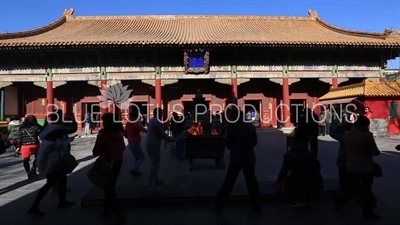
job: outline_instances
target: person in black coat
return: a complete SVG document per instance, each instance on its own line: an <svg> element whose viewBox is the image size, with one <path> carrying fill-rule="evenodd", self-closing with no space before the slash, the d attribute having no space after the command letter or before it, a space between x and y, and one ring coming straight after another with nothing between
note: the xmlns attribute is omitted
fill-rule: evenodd
<svg viewBox="0 0 400 225"><path fill-rule="evenodd" d="M299 122L297 128L295 129L304 134L304 135L301 136L305 139L303 139L303 142L311 144L310 145L310 149L317 157L318 155L318 145L319 123L319 119L318 115L309 108L305 108L302 112L299 118Z"/></svg>
<svg viewBox="0 0 400 225"><path fill-rule="evenodd" d="M314 154L308 150L307 146L302 139L308 134L300 133L295 134L295 141L289 152L285 154L283 164L276 182L279 190L283 184L284 190L295 194L297 198L296 202L292 206L294 207L313 206L317 191L323 189L322 177L320 173L321 168L318 160Z"/></svg>
<svg viewBox="0 0 400 225"><path fill-rule="evenodd" d="M233 107L230 112L230 118L238 118L239 114L239 119L229 125L226 138L226 146L230 151L230 161L225 179L221 188L217 194L215 202L212 206L213 211L216 213L222 213L225 204L233 188L239 173L243 170L244 175L247 187L249 192L251 204L254 212L257 213L261 213L260 191L259 190L258 182L255 175L255 169L256 157L254 149L258 142L256 130L252 123L244 121L244 115L237 107Z"/></svg>
<svg viewBox="0 0 400 225"><path fill-rule="evenodd" d="M12 145L8 140L4 139L0 139L0 155L5 153L8 148L12 146Z"/></svg>

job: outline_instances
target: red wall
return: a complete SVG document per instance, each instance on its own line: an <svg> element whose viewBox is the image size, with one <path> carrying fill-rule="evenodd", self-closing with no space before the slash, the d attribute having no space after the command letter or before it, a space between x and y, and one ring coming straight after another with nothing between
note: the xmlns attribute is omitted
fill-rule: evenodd
<svg viewBox="0 0 400 225"><path fill-rule="evenodd" d="M365 102L365 106L369 107L373 114L372 117L374 119L389 119L388 124L388 134L391 135L396 135L400 134L400 116L397 117L399 118L390 118L389 120L390 112L389 103L392 102L397 102L398 104L398 112L400 112L400 98L392 98L390 99L367 99Z"/></svg>
<svg viewBox="0 0 400 225"><path fill-rule="evenodd" d="M399 107L400 105L400 98L395 99L391 98L392 99L367 99L365 102L365 106L370 108L370 109L373 113L373 118L376 119L386 119L388 118L390 114L389 103L392 102L398 102Z"/></svg>

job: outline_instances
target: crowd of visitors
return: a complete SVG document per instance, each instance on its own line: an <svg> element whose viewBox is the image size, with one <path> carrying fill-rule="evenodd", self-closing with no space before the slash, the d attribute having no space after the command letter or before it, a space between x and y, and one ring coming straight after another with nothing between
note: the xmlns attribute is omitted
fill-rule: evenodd
<svg viewBox="0 0 400 225"><path fill-rule="evenodd" d="M328 134L340 143L336 162L340 183L343 193L335 202L337 210L341 209L355 193L361 198L363 218L376 220L380 217L372 212L372 205L378 201L371 190L374 176L379 167L373 160L380 152L369 129L372 113L366 107L365 116L352 112L344 123L334 123L329 111L324 111L321 117L317 115L308 107L300 113L294 136L294 143L284 156L282 167L277 178L273 183L277 191L293 192L296 198L292 206L297 208L314 206L318 190L323 189L323 180L320 173L321 167L318 157L318 135ZM144 160L144 153L141 146L142 134L146 133L145 147L151 163L148 185L163 185L163 180L159 178L161 141L176 142L176 158L184 161L184 145L182 141L185 134L184 121L175 113L171 125L172 137L165 132L162 122L163 110L157 107L147 125L141 122L139 112L132 112L128 121L124 128L111 112L101 116L103 127L99 132L92 152L94 156L98 157L88 175L93 184L103 189L105 200L103 218L109 218L112 212L116 217L115 224L124 224L126 220L125 212L117 197L115 188L123 161L123 154L126 148L124 138L128 140L128 147L135 159L130 174L135 178L141 177L140 166ZM49 116L43 126L39 125L35 116L27 116L22 122L15 118L9 123L9 145L14 145L16 150L23 160L23 166L29 179L41 174L46 176L46 183L39 191L27 214L44 215L38 205L52 186L59 195L59 208L66 208L75 204L66 200L67 184L67 176L77 166L71 165L71 143L75 138L69 136L77 131L76 121L66 125L61 118L66 117L60 109ZM261 213L260 191L255 173L256 157L254 149L258 142L257 134L253 121L243 119L249 116L237 108L231 108L228 113L230 118L240 118L231 122L226 132L226 147L230 152L230 161L226 176L211 209L216 213L222 213L226 202L240 172L243 171L250 198L252 208L255 213ZM85 124L85 134L89 131ZM32 167L29 163L33 156ZM90 123L88 118L84 123Z"/></svg>

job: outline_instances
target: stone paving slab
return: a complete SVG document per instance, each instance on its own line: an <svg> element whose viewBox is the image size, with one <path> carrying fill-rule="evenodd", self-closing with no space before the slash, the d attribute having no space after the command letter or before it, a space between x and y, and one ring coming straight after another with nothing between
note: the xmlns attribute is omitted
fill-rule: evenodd
<svg viewBox="0 0 400 225"><path fill-rule="evenodd" d="M272 204L267 204L260 217L255 217L249 209L248 205L228 205L226 215L217 217L210 213L207 206L190 207L127 208L129 224L264 224L268 223L277 224L369 224L359 218L360 212L360 207L354 204L349 205L342 213L336 213L330 202L318 202L318 207L312 212L292 210L289 205L276 202ZM0 156L0 217L3 224L103 224L98 216L100 208L81 210L79 204L69 209L63 210L57 210L58 196L49 193L41 204L41 209L48 213L42 218L36 218L28 217L25 213L36 194L37 189L41 187L45 181L43 175L36 179L27 181L22 165L22 160L11 157L12 153L8 152ZM377 138L377 145L383 153L374 160L381 165L383 170L383 177L375 179L373 190L379 201L376 210L383 215L382 221L373 224L399 224L400 202L400 154L393 148L400 143L399 138ZM160 177L165 180L165 185L171 185L201 181L205 182L219 188L227 171L215 169L213 160L204 160L197 162L196 172L190 173L188 169L188 162L175 160L168 149L164 149L162 153ZM280 168L285 150L285 136L280 132L273 129L258 129L259 143L256 149L257 159L256 174L260 182L268 182L268 175L276 175ZM68 199L78 201L93 187L86 177L86 173L94 161L91 153L95 138L90 137L76 139L73 144L72 151L80 163L75 172L68 177L68 186L73 189L68 195ZM320 137L320 152L319 157L322 167L322 174L324 178L337 178L337 169L335 165L339 144L328 137ZM124 156L125 161L117 186L137 186L146 185L150 166L147 154L141 169L144 174L140 179L133 179L128 173L133 161L133 155L127 150ZM245 180L241 174L237 182L242 184ZM228 151L225 158L227 162Z"/></svg>
<svg viewBox="0 0 400 225"><path fill-rule="evenodd" d="M159 205L164 204L168 205L176 203L180 205L187 204L195 205L201 203L211 203L214 199L216 194L220 187L207 184L208 183L199 183L197 184L190 184L168 185L156 186L150 187L141 185L121 186L117 186L116 189L120 200L126 205L132 206L141 205ZM89 190L81 200L82 207L95 206L102 205L104 200L104 195L101 189L94 187ZM259 183L261 197L264 199L273 200L278 200L284 197L291 197L286 194L278 194L275 188L268 182L263 181ZM248 191L245 183L236 183L230 195L230 200L235 202L248 201ZM320 191L320 197L326 196L333 197L335 193L339 192L340 188L338 179L324 179L324 189Z"/></svg>

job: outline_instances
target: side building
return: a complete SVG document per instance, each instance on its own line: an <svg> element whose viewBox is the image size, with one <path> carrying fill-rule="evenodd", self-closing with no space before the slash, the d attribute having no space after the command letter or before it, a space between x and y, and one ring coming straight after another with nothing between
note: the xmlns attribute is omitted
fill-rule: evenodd
<svg viewBox="0 0 400 225"><path fill-rule="evenodd" d="M228 103L236 103L245 110L254 109L259 112L262 126L278 126L278 119L283 120L296 112L295 104L312 107L317 104L319 98L332 88L361 82L365 78L375 81L384 81L386 61L397 56L393 53L400 50L400 32L387 29L383 33L354 31L336 27L322 20L315 11L309 10L307 17L236 16L74 16L72 9L65 11L62 17L49 25L29 31L0 34L0 86L3 98L3 116L32 114L44 120L48 105L54 104L69 114L74 113L77 119L82 119L86 113L103 113L116 107L112 105L106 110L99 107L99 90L112 83L120 83L133 91L129 97L132 104L136 104L142 113L151 117L152 109L159 104L168 113L190 108L196 90L200 89L209 104L209 109L214 112L222 111ZM284 127L292 126L293 119L285 122ZM291 107L278 107L281 103Z"/></svg>

